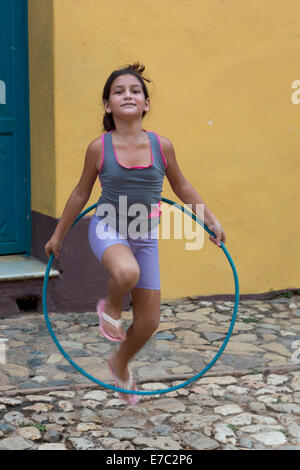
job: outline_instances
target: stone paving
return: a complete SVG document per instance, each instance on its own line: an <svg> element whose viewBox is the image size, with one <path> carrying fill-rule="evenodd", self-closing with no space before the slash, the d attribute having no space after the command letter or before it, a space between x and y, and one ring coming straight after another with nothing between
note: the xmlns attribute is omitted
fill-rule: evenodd
<svg viewBox="0 0 300 470"><path fill-rule="evenodd" d="M167 394L142 396L137 406L130 406L118 398L116 392L102 388L77 372L59 352L49 335L42 314L33 313L0 320L0 450L44 449L79 450L143 450L266 449L300 450L300 295L289 298L281 297L266 301L240 301L238 315L233 334L222 356L206 374L186 387ZM190 297L161 305L161 322L157 331L130 365L141 390L158 390L182 383L202 370L215 356L227 333L233 310L233 301L200 301L196 298ZM108 355L118 346L109 342L100 335L95 311L77 314L50 314L54 331L63 346L74 361L99 380L113 384L106 363ZM125 327L129 326L133 314L129 311L123 313Z"/></svg>

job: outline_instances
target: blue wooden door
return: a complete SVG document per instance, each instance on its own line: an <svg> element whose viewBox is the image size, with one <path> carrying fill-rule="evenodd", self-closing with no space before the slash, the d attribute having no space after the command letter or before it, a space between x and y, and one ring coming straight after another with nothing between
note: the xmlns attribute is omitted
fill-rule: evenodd
<svg viewBox="0 0 300 470"><path fill-rule="evenodd" d="M6 254L23 253L29 256L31 248L30 171L29 107L28 66L28 26L27 0L0 0L0 255Z"/></svg>

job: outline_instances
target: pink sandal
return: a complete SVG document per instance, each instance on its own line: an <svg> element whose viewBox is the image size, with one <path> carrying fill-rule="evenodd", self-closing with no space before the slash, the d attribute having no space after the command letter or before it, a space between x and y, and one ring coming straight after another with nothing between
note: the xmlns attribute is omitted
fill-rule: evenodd
<svg viewBox="0 0 300 470"><path fill-rule="evenodd" d="M117 337L112 336L106 331L105 330L103 326L103 320L109 323L118 329L122 326L122 324L120 320L116 320L111 317L104 312L106 302L105 299L100 299L97 305L97 311L99 318L99 327L100 331L103 335L106 338L113 342L123 342L126 338L126 334L125 332L121 335Z"/></svg>
<svg viewBox="0 0 300 470"><path fill-rule="evenodd" d="M108 363L108 367L115 381L115 386L126 390L132 390L137 391L137 389L132 376L131 371L129 371L129 380L127 381L123 381L117 377L113 368L112 365L109 359ZM130 405L134 405L139 401L140 397L139 395L130 394L119 392L118 393L119 397L124 400Z"/></svg>

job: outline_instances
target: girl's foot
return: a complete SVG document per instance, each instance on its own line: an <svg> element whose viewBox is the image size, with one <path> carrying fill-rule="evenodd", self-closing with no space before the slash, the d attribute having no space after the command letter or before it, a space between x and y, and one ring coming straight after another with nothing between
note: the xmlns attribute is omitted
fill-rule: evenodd
<svg viewBox="0 0 300 470"><path fill-rule="evenodd" d="M131 373L128 368L124 369L119 368L115 356L111 356L108 361L108 366L110 371L114 378L116 387L121 388L127 390L137 390L136 385L134 381ZM139 395L130 394L118 392L119 397L124 400L130 405L136 404L139 400Z"/></svg>
<svg viewBox="0 0 300 470"><path fill-rule="evenodd" d="M112 317L111 314L107 314L106 299L100 299L97 305L97 310L99 318L99 326L100 330L104 337L105 337L111 341L116 342L123 342L126 338L126 334L123 328L122 329L121 321Z"/></svg>

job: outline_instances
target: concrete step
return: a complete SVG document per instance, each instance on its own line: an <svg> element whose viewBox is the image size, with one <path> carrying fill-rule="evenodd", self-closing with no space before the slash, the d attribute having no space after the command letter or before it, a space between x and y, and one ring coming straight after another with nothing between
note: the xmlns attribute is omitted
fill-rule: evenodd
<svg viewBox="0 0 300 470"><path fill-rule="evenodd" d="M0 318L7 317L25 312L42 312L42 289L47 265L39 260L32 256L16 255L0 255ZM49 283L54 282L61 276L58 270L51 268L49 275Z"/></svg>
<svg viewBox="0 0 300 470"><path fill-rule="evenodd" d="M0 281L10 281L32 279L40 279L44 278L45 273L47 265L32 256L27 257L23 255L2 255L0 258ZM57 277L61 274L57 269L50 268L49 278Z"/></svg>

